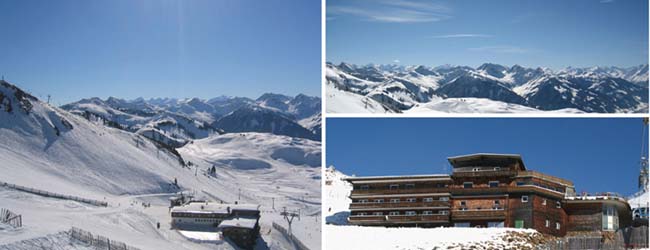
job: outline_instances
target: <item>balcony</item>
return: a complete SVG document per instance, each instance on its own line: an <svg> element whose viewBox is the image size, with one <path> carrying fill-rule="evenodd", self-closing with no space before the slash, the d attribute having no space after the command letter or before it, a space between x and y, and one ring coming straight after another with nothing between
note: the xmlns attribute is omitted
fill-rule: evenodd
<svg viewBox="0 0 650 250"><path fill-rule="evenodd" d="M390 189L386 188L378 189L377 188L373 189L365 189L367 190L360 189L356 189L351 191L351 196L360 195L382 195L405 194L409 194L432 193L449 193L449 188L425 187L420 188L412 188Z"/></svg>
<svg viewBox="0 0 650 250"><path fill-rule="evenodd" d="M505 219L506 213L504 209L497 210L487 209L474 209L470 210L455 210L451 211L451 216L453 220L478 220L499 219Z"/></svg>
<svg viewBox="0 0 650 250"><path fill-rule="evenodd" d="M451 191L452 195L458 196L459 195L474 195L491 194L489 195L496 194L505 194L509 191L509 187L504 185L505 186L493 187L482 187L464 188L460 188L452 189Z"/></svg>
<svg viewBox="0 0 650 250"><path fill-rule="evenodd" d="M471 171L453 172L452 175L454 177L495 177L510 176L514 176L518 173L517 172L513 170L483 170L479 171Z"/></svg>
<svg viewBox="0 0 650 250"><path fill-rule="evenodd" d="M399 215L377 216L373 215L355 216L349 216L348 219L351 224L388 224L421 223L449 223L449 215L442 215L436 214L434 215Z"/></svg>
<svg viewBox="0 0 650 250"><path fill-rule="evenodd" d="M392 215L387 216L387 220L388 222L397 223L438 223L449 222L449 215L444 215L437 214L433 215Z"/></svg>
<svg viewBox="0 0 650 250"><path fill-rule="evenodd" d="M520 171L517 175L517 177L530 177L537 178L545 180L552 182L563 184L567 186L573 186L573 184L571 181L557 177L548 175L533 171Z"/></svg>
<svg viewBox="0 0 650 250"><path fill-rule="evenodd" d="M383 203L375 203L371 202L363 203L351 203L349 208L353 210L374 209L379 209L383 208L390 209L400 208L419 207L450 207L449 201L443 201L435 200L431 202L407 202L403 201L398 203L385 202Z"/></svg>

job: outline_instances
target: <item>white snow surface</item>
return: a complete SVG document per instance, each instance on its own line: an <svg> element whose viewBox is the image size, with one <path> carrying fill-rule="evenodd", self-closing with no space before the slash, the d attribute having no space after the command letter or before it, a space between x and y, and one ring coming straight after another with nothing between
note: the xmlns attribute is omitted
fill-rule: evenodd
<svg viewBox="0 0 650 250"><path fill-rule="evenodd" d="M33 106L28 113L23 111L11 88L0 84L0 91L5 97L0 110L0 181L16 184L58 193L99 200L108 202L108 207L99 207L72 201L45 197L0 187L0 206L23 216L23 228L0 228L0 245L34 239L56 240L51 237L74 226L142 249L234 249L228 241L217 243L198 243L190 241L170 227L169 198L181 190L193 192L200 198L231 203L236 201L261 205L261 240L257 244L257 249L293 249L290 242L271 226L272 221L285 227L288 225L279 214L284 206L289 210L300 211L301 220L294 220L293 231L296 237L313 249L320 249L320 142L262 133L249 133L217 135L195 141L178 150L186 162L191 161L193 166L183 167L176 156L161 149L142 136L90 122L81 117L34 99L27 100ZM12 112L5 112L7 96L11 102ZM215 175L208 175L206 170L214 165L217 170ZM180 190L169 184L178 179ZM152 205L145 208L142 203ZM155 226L160 222L160 230Z"/></svg>
<svg viewBox="0 0 650 250"><path fill-rule="evenodd" d="M521 105L492 100L485 98L448 98L423 104L419 104L404 112L407 113L477 113L572 113L576 114L585 112L575 109L565 109L546 111L541 110Z"/></svg>
<svg viewBox="0 0 650 250"><path fill-rule="evenodd" d="M368 97L350 92L339 90L330 84L326 84L326 111L329 113L393 113L378 102Z"/></svg>

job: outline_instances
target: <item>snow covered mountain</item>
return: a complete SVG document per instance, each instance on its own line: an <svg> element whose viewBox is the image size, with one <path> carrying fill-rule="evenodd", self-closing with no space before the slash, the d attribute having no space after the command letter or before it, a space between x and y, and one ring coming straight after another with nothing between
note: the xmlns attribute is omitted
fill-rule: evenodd
<svg viewBox="0 0 650 250"><path fill-rule="evenodd" d="M394 66L368 65L362 66L345 63L337 65L328 62L326 67L327 93L327 110L333 112L348 113L371 112L407 112L418 107L419 112L424 112L423 106L429 107L431 112L463 112L467 110L482 113L493 113L492 108L483 110L479 106L468 109L449 110L445 107L467 106L463 103L455 104L451 102L462 102L469 98L479 98L497 102L489 107L520 105L533 112L553 111L558 112L633 113L648 112L648 64L628 68L606 67L580 68L567 68L555 72L546 68L527 68L517 65L510 67L497 64L487 63L476 68L446 65L435 67L429 67L421 65L400 67ZM444 105L437 104L444 101Z"/></svg>
<svg viewBox="0 0 650 250"><path fill-rule="evenodd" d="M287 226L280 214L282 207L301 212L302 221L294 221L292 233L312 250L320 247L320 180L321 144L316 141L267 133L249 133L211 134L203 139L193 140L178 149L168 148L140 134L94 122L85 117L44 103L3 80L0 84L0 167L0 181L58 193L105 201L109 206L100 207L68 200L43 197L0 186L0 206L23 215L23 228L1 228L0 245L38 238L53 245L43 246L48 249L72 249L71 241L46 240L73 226L143 249L237 249L225 240L202 244L188 240L171 228L168 206L170 198L179 191L192 192L201 198L232 203L236 201L261 205L261 238L256 247L263 249L292 249L292 245L271 223ZM109 111L105 109L95 110L107 115L114 115L126 122L148 116L144 115L134 116L114 108ZM87 107L99 108L94 99ZM207 168L216 167L216 174L208 173Z"/></svg>
<svg viewBox="0 0 650 250"><path fill-rule="evenodd" d="M292 97L276 94L264 94L257 100L241 97L231 97L223 96L205 100L197 98L185 99L166 98L126 100L110 97L106 100L95 98L85 99L62 106L63 109L82 116L91 121L137 133L170 147L179 147L192 140L204 138L217 133L230 132L268 132L286 135L295 135L318 140L321 132L303 133L304 129L308 130L312 128L300 128L299 121L320 113L320 98L307 96L302 94ZM302 130L299 132L293 132L268 126L251 126L252 123L271 123L279 120L283 120L282 126L291 126L293 130ZM236 111L239 115L243 110L253 106L270 111L266 113L256 112L249 112L247 116L238 116L232 114ZM228 126L226 130L215 125L221 123ZM241 120L233 120L234 116Z"/></svg>
<svg viewBox="0 0 650 250"><path fill-rule="evenodd" d="M307 138L313 140L320 140L320 134L316 134L308 129L303 127L287 115L278 111L256 105L249 105L240 108L217 120L210 126L219 128L228 133L239 132L267 132L279 135L285 135L293 137Z"/></svg>

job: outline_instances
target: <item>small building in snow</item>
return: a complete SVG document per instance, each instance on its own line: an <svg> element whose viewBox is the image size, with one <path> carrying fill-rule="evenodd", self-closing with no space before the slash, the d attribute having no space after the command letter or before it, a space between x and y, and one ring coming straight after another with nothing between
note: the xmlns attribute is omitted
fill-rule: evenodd
<svg viewBox="0 0 650 250"><path fill-rule="evenodd" d="M172 227L180 230L193 231L201 231L212 232L221 231L223 235L231 240L241 248L248 249L253 247L259 234L259 224L260 212L259 205L249 204L223 204L211 202L192 202L179 206L171 208Z"/></svg>

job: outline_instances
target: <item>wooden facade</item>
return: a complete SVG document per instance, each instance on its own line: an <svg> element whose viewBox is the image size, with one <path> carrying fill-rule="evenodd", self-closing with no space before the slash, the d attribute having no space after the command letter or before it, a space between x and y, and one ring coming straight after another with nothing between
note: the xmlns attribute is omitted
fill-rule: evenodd
<svg viewBox="0 0 650 250"><path fill-rule="evenodd" d="M630 207L624 199L598 196L576 197L572 181L528 170L519 155L485 154L475 154L448 158L454 168L452 174L401 176L357 177L346 179L352 186L349 223L359 225L386 226L410 226L427 227L446 226L469 227L510 227L533 228L540 232L557 236L565 236L567 232L585 230L594 231L609 230L625 226L628 221L624 216L630 215Z"/></svg>

